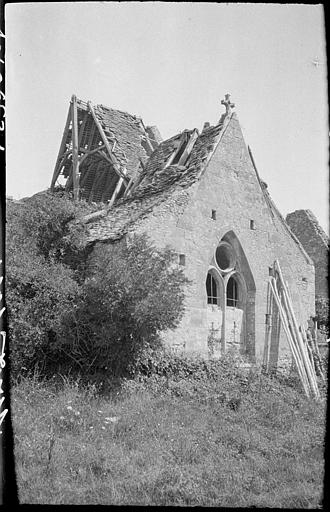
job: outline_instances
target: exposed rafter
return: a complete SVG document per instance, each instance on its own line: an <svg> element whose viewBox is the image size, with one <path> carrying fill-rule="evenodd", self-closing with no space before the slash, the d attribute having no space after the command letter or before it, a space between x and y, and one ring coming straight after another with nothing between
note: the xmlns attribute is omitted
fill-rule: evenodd
<svg viewBox="0 0 330 512"><path fill-rule="evenodd" d="M89 102L84 102L73 95L71 99L64 131L51 182L51 191L58 184L64 184L67 191L72 192L75 200L82 198L91 201L109 202L111 206L125 191L129 183L133 184L140 177L136 175L136 168L140 161L145 162L153 151L153 147L148 134L141 119L121 111L110 109L101 105L94 106Z"/></svg>

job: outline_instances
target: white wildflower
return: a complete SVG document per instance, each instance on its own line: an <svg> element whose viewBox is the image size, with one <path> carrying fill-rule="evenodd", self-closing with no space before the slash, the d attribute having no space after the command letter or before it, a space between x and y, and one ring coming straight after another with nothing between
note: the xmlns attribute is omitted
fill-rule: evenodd
<svg viewBox="0 0 330 512"><path fill-rule="evenodd" d="M106 417L105 420L107 420L109 422L114 423L118 422L119 418L120 417Z"/></svg>

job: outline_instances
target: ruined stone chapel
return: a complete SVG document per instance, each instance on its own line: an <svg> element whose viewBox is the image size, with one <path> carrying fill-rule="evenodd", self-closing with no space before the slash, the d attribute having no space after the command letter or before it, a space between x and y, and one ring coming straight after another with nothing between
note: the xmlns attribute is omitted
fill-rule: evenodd
<svg viewBox="0 0 330 512"><path fill-rule="evenodd" d="M191 284L186 290L184 317L177 329L164 333L164 342L176 350L219 358L228 351L236 351L252 360L274 365L290 356L290 350L280 322L276 305L270 310L269 276L274 272L274 261L279 260L284 278L288 283L297 318L303 326L314 313L314 264L270 198L266 183L262 181L257 171L250 148L245 143L234 106L228 94L221 102L225 110L215 124L205 123L202 130L188 129L163 142L157 127L145 126L141 118L101 105L93 105L72 97L62 140L51 184L51 190L60 184L73 193L75 199L83 198L89 201L104 203L104 207L87 219L88 239L96 252L99 244L123 243L133 233L145 233L158 248L169 246L177 252L177 264L182 266Z"/></svg>

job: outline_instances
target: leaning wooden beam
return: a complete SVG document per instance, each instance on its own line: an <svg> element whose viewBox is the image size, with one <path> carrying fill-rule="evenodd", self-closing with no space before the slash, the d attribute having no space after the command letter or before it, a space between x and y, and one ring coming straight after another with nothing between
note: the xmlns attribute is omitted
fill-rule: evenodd
<svg viewBox="0 0 330 512"><path fill-rule="evenodd" d="M129 195L131 195L137 187L141 185L145 177L146 177L145 172L145 167L141 158L139 160L139 165L138 170L141 165L142 169L142 173L141 171L136 174L135 177L130 185L129 191Z"/></svg>
<svg viewBox="0 0 330 512"><path fill-rule="evenodd" d="M100 150L104 148L104 145L98 147L93 150L89 151L88 150L84 150L84 155L83 155L79 158L80 166L86 158L95 153L100 152L101 157L102 155Z"/></svg>
<svg viewBox="0 0 330 512"><path fill-rule="evenodd" d="M104 159L108 161L108 164L109 162L112 166L113 164L113 162L112 161L106 153L102 150L99 151L99 152L101 156L103 156ZM118 175L117 172L116 174ZM100 147L101 149L101 146Z"/></svg>
<svg viewBox="0 0 330 512"><path fill-rule="evenodd" d="M265 370L268 371L269 367L270 349L270 339L272 328L272 313L273 313L272 309L273 301L270 286L268 282L267 295L267 306L265 334L265 341L264 350L263 365Z"/></svg>
<svg viewBox="0 0 330 512"><path fill-rule="evenodd" d="M77 103L77 99L74 94L72 97L72 140L73 146L72 153L73 169L72 167L73 183L73 188L74 200L78 202L79 196L79 171L78 138L78 122Z"/></svg>
<svg viewBox="0 0 330 512"><path fill-rule="evenodd" d="M124 193L124 197L126 197L128 196L133 185L138 175L141 164L140 160L137 167L134 171L129 181L125 191Z"/></svg>
<svg viewBox="0 0 330 512"><path fill-rule="evenodd" d="M65 128L63 134L61 143L57 159L55 166L53 175L50 188L53 192L56 181L57 180L61 170L61 167L60 162L62 158L64 152L66 148L66 144L71 118L71 104L70 102Z"/></svg>
<svg viewBox="0 0 330 512"><path fill-rule="evenodd" d="M313 371L308 354L302 338L302 337L293 308L293 306L285 281L284 281L282 273L278 260L276 260L275 263L280 279L283 290L283 296L286 308L288 311L291 318L297 341L303 358L307 374L312 390L314 393L316 398L319 398L319 392L317 386L316 378L313 374Z"/></svg>
<svg viewBox="0 0 330 512"><path fill-rule="evenodd" d="M65 161L69 156L72 152L72 149L68 149L63 155L60 161L59 166L59 172L60 172L63 166Z"/></svg>
<svg viewBox="0 0 330 512"><path fill-rule="evenodd" d="M121 167L118 162L117 159L113 153L107 138L104 133L103 129L96 115L92 106L91 102L89 100L88 105L88 107L92 115L96 125L98 129L103 142L105 145L114 169L118 176L122 178L124 183L126 184L127 180L125 176L126 173L121 170ZM126 171L125 167L124 170Z"/></svg>
<svg viewBox="0 0 330 512"><path fill-rule="evenodd" d="M118 181L112 196L109 202L108 207L109 208L111 208L122 187L124 182L124 180L120 177Z"/></svg>
<svg viewBox="0 0 330 512"><path fill-rule="evenodd" d="M179 160L178 165L184 165L185 161L186 163L187 158L191 151L198 137L198 131L196 128L191 135L189 140L184 151Z"/></svg>
<svg viewBox="0 0 330 512"><path fill-rule="evenodd" d="M299 327L297 323L290 298L286 288L283 285L284 282L282 282L283 290L283 302L289 319L292 325L292 330L294 338L296 341L300 355L302 359L310 387L316 398L318 394L317 385L314 381L312 369L310 363L309 357L300 332Z"/></svg>
<svg viewBox="0 0 330 512"><path fill-rule="evenodd" d="M277 289L276 288L276 282L274 278L270 276L269 283L278 308L284 330L288 340L297 369L305 392L306 396L310 398L310 394L307 375L301 359L299 354L293 337L288 324L287 318L285 314L284 309L281 304Z"/></svg>

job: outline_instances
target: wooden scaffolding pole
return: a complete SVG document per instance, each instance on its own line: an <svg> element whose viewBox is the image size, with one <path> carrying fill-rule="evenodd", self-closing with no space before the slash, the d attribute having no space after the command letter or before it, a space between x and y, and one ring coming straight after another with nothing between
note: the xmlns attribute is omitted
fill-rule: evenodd
<svg viewBox="0 0 330 512"><path fill-rule="evenodd" d="M72 156L73 168L72 166L73 188L74 200L77 201L79 200L79 171L78 138L78 122L77 103L77 99L74 94L71 101L72 105L72 144L73 142Z"/></svg>

